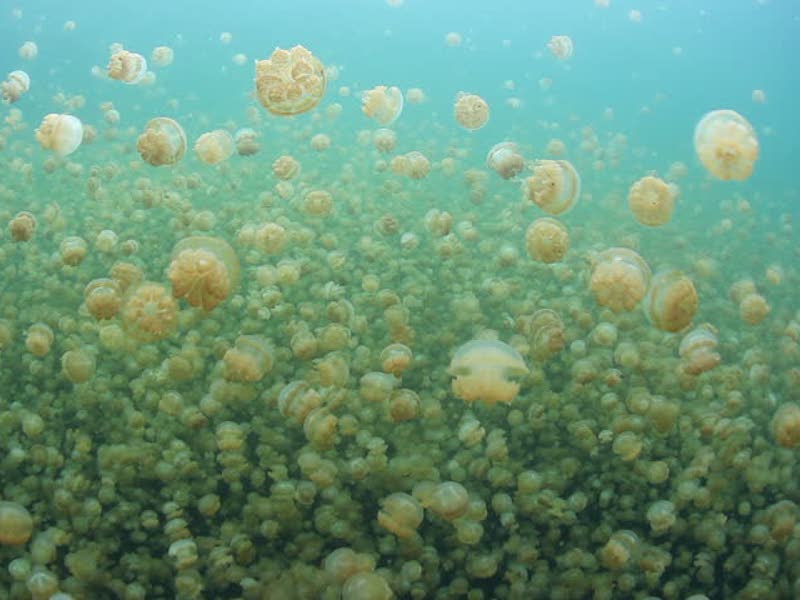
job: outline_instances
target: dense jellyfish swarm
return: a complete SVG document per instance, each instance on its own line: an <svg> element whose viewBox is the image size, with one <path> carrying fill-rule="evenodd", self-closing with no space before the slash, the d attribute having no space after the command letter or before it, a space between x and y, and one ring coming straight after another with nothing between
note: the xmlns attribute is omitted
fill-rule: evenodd
<svg viewBox="0 0 800 600"><path fill-rule="evenodd" d="M566 142L548 144L558 161L498 135L486 148L468 132L488 124L489 106L477 93L453 95L453 113L408 130L391 99L380 95L381 119L368 124L356 99L331 91L332 73L306 49L277 50L257 68L257 102L276 115L310 112L299 119L268 118L256 101L223 125L180 122L142 108L142 115L81 113L82 140L65 106L80 106L78 98L54 98L38 128L42 151L31 134L38 124L20 92L0 131L0 213L7 224L0 242L0 267L7 282L0 311L0 596L11 598L433 598L790 597L800 590L800 508L796 505L800 435L800 315L793 293L798 283L793 220L767 197L712 183L688 155L683 163L651 165L651 153L626 153L625 132L591 127L551 108ZM715 150L713 132L698 135L698 159L717 178L737 179L750 173L756 150L749 125L726 112L709 122L724 136ZM168 47L144 54L162 69L178 68ZM125 53L114 62L142 69L142 61ZM410 102L405 111L424 115L427 105Z"/></svg>

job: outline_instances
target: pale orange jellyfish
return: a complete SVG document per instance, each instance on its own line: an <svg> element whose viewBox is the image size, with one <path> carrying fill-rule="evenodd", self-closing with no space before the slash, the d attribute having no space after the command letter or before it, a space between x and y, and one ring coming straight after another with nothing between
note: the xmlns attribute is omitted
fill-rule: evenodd
<svg viewBox="0 0 800 600"><path fill-rule="evenodd" d="M178 307L176 302L165 286L158 283L145 281L129 291L121 312L123 323L128 331L134 338L144 342L154 342L168 337L174 330L177 324Z"/></svg>
<svg viewBox="0 0 800 600"><path fill-rule="evenodd" d="M528 370L523 358L514 348L502 342L494 340L473 340L459 347L452 358L448 371L455 378L452 383L453 392L459 398L467 402L480 401L490 405L500 402L510 403L518 394L521 385L512 379L526 375Z"/></svg>
<svg viewBox="0 0 800 600"><path fill-rule="evenodd" d="M553 35L547 45L551 53L557 58L561 60L568 60L572 56L574 47L572 39L568 36L564 35Z"/></svg>
<svg viewBox="0 0 800 600"><path fill-rule="evenodd" d="M147 64L146 60L141 54L135 53L125 50L120 50L111 56L107 69L107 73L110 78L121 81L128 84L137 84L143 79L147 71Z"/></svg>
<svg viewBox="0 0 800 600"><path fill-rule="evenodd" d="M680 342L679 349L679 355L681 359L681 366L684 372L690 375L697 375L712 369L720 362L721 358L716 349L718 344L717 331L712 325L705 323L687 333Z"/></svg>
<svg viewBox="0 0 800 600"><path fill-rule="evenodd" d="M651 272L646 262L635 251L625 248L611 248L591 257L593 265L590 280L590 289L594 294L598 304L607 307L616 312L633 310L646 294L650 282Z"/></svg>
<svg viewBox="0 0 800 600"><path fill-rule="evenodd" d="M45 116L35 134L37 140L43 148L48 149L59 156L65 156L71 154L81 145L83 138L83 129L81 121L72 115L52 113Z"/></svg>
<svg viewBox="0 0 800 600"><path fill-rule="evenodd" d="M759 155L759 145L754 129L744 117L732 110L716 110L706 114L695 127L694 144L695 150L703 166L714 176L723 180L745 180L752 174L753 166Z"/></svg>
<svg viewBox="0 0 800 600"><path fill-rule="evenodd" d="M486 162L487 166L493 170L504 179L509 179L514 177L522 171L525 165L524 159L519 152L517 145L514 142L506 141L494 145L487 155Z"/></svg>
<svg viewBox="0 0 800 600"><path fill-rule="evenodd" d="M698 296L693 283L687 276L676 270L667 270L657 274L653 279L643 305L648 320L657 328L669 332L677 332L687 327L696 313L699 303Z"/></svg>
<svg viewBox="0 0 800 600"><path fill-rule="evenodd" d="M239 273L239 262L233 249L223 239L201 236L193 236L182 240L174 247L172 255L173 259L168 270L168 276L172 284L173 297L179 298L184 297L190 305L209 311L227 298L238 283Z"/></svg>
<svg viewBox="0 0 800 600"><path fill-rule="evenodd" d="M658 226L667 223L671 218L674 209L675 187L671 186L661 179L653 176L647 176L638 180L631 186L628 197L629 206L636 219L642 224L649 226Z"/></svg>
<svg viewBox="0 0 800 600"><path fill-rule="evenodd" d="M235 149L235 143L233 138L226 130L218 129L202 134L197 140L194 147L197 157L206 164L214 165L227 160L233 153Z"/></svg>
<svg viewBox="0 0 800 600"><path fill-rule="evenodd" d="M526 249L532 259L547 263L552 263L561 261L569 248L569 235L565 226L557 220L549 217L543 217L533 222L526 231L525 237Z"/></svg>
<svg viewBox="0 0 800 600"><path fill-rule="evenodd" d="M187 143L185 134L181 126L175 120L165 117L157 117L148 122L143 133L139 137L137 141L137 149L144 161L153 166L173 165L180 161L185 154Z"/></svg>
<svg viewBox="0 0 800 600"><path fill-rule="evenodd" d="M326 73L322 64L309 50L299 45L287 50L277 48L268 59L256 61L256 90L259 101L267 110L275 114L284 116L299 114L312 109L320 102L324 94L326 85Z"/></svg>
<svg viewBox="0 0 800 600"><path fill-rule="evenodd" d="M403 108L403 95L399 88L394 86L390 87L380 85L363 93L362 98L362 110L365 115L379 123L380 125L385 126L390 124L397 120L402 112Z"/></svg>
<svg viewBox="0 0 800 600"><path fill-rule="evenodd" d="M524 180L523 191L526 198L549 214L558 215L565 213L573 207L580 194L580 178L572 164L564 160L536 160L533 167L533 175Z"/></svg>
<svg viewBox="0 0 800 600"><path fill-rule="evenodd" d="M26 72L19 70L15 70L10 73L5 81L0 84L0 90L4 102L10 104L19 100L30 88L30 77Z"/></svg>
<svg viewBox="0 0 800 600"><path fill-rule="evenodd" d="M463 127L469 130L475 130L479 129L485 125L489 118L489 107L485 100L478 95L461 92L457 97L454 107L455 120Z"/></svg>

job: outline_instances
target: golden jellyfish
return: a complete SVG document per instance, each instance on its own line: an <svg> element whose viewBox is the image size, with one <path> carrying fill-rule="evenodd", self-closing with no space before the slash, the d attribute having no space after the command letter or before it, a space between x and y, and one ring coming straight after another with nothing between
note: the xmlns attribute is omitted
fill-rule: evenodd
<svg viewBox="0 0 800 600"><path fill-rule="evenodd" d="M45 116L35 134L37 140L44 149L50 150L58 156L66 156L74 152L81 145L83 137L83 127L81 121L72 115L51 113Z"/></svg>
<svg viewBox="0 0 800 600"><path fill-rule="evenodd" d="M341 600L391 600L394 595L388 583L380 574L372 572L368 573L362 572L354 575L347 580L342 586L341 595Z"/></svg>
<svg viewBox="0 0 800 600"><path fill-rule="evenodd" d="M25 342L26 348L33 356L42 357L49 353L54 339L54 334L51 328L46 324L39 322L32 325L27 329Z"/></svg>
<svg viewBox="0 0 800 600"><path fill-rule="evenodd" d="M759 104L764 104L767 100L765 91L761 89L756 89L752 91L751 97L753 102Z"/></svg>
<svg viewBox="0 0 800 600"><path fill-rule="evenodd" d="M394 493L381 500L381 509L378 513L377 519L380 526L394 534L399 538L405 539L413 536L416 532L424 517L423 508L417 499L407 493Z"/></svg>
<svg viewBox="0 0 800 600"><path fill-rule="evenodd" d="M202 134L195 143L194 148L196 155L201 162L211 165L217 164L226 160L232 155L235 149L235 143L233 138L226 130L218 129Z"/></svg>
<svg viewBox="0 0 800 600"><path fill-rule="evenodd" d="M373 142L375 147L379 152L386 153L393 151L395 147L397 139L394 130L382 128L376 131L373 136Z"/></svg>
<svg viewBox="0 0 800 600"><path fill-rule="evenodd" d="M590 288L593 293L598 304L607 307L616 312L633 310L644 297L647 292L651 276L650 268L637 252L626 248L610 248L591 257L592 267L590 281Z"/></svg>
<svg viewBox="0 0 800 600"><path fill-rule="evenodd" d="M32 41L27 41L22 44L18 50L19 57L25 60L34 60L38 55L38 47L36 43Z"/></svg>
<svg viewBox="0 0 800 600"><path fill-rule="evenodd" d="M284 116L300 114L309 111L319 103L324 95L326 84L326 74L322 64L312 53L299 44L288 50L277 48L268 59L256 61L256 90L259 101L271 113Z"/></svg>
<svg viewBox="0 0 800 600"><path fill-rule="evenodd" d="M512 178L519 174L523 169L525 165L524 159L518 150L517 145L513 142L505 141L494 145L487 154L486 165L498 174L502 178L507 180Z"/></svg>
<svg viewBox="0 0 800 600"><path fill-rule="evenodd" d="M275 254L281 251L285 246L288 240L288 235L284 227L277 223L268 222L264 224L256 230L255 234L256 244L261 250L269 254Z"/></svg>
<svg viewBox="0 0 800 600"><path fill-rule="evenodd" d="M174 53L173 49L167 46L156 46L151 53L151 60L153 64L159 67L166 67L172 64L174 57Z"/></svg>
<svg viewBox="0 0 800 600"><path fill-rule="evenodd" d="M97 320L104 320L113 318L121 308L122 302L122 289L119 283L113 279L107 278L100 278L90 281L84 290L84 302L89 313Z"/></svg>
<svg viewBox="0 0 800 600"><path fill-rule="evenodd" d="M405 98L409 103L414 105L423 103L426 99L425 92L420 88L408 88L405 94Z"/></svg>
<svg viewBox="0 0 800 600"><path fill-rule="evenodd" d="M239 262L233 249L227 242L219 238L200 236L192 236L179 241L175 246L172 253L172 261L168 270L168 276L172 284L172 291L175 298L185 298L190 305L209 311L227 298L238 283L239 273Z"/></svg>
<svg viewBox="0 0 800 600"><path fill-rule="evenodd" d="M119 285L122 292L126 293L129 288L140 283L144 280L144 273L141 268L134 264L129 262L117 262L110 268L110 277Z"/></svg>
<svg viewBox="0 0 800 600"><path fill-rule="evenodd" d="M715 110L704 115L695 128L694 137L695 151L706 170L716 177L723 180L744 180L751 176L754 164L759 154L759 144L753 127L743 116L732 110Z"/></svg>
<svg viewBox="0 0 800 600"><path fill-rule="evenodd" d="M660 226L670 221L673 212L676 193L676 188L659 178L652 176L646 176L635 182L629 190L628 201L630 209L639 223L649 226Z"/></svg>
<svg viewBox="0 0 800 600"><path fill-rule="evenodd" d="M454 113L456 121L464 128L473 131L479 129L485 125L489 118L489 107L485 100L478 95L465 93L461 92L457 97L454 107Z"/></svg>
<svg viewBox="0 0 800 600"><path fill-rule="evenodd" d="M331 144L331 140L329 136L325 134L320 133L315 135L311 139L310 144L312 148L316 151L321 152L327 150Z"/></svg>
<svg viewBox="0 0 800 600"><path fill-rule="evenodd" d="M84 260L88 251L88 246L86 242L83 238L76 236L70 236L63 239L59 246L59 253L63 264L70 266L77 266Z"/></svg>
<svg viewBox="0 0 800 600"><path fill-rule="evenodd" d="M336 583L341 584L356 574L363 572L367 573L373 571L375 566L375 560L370 554L357 553L350 548L344 547L334 550L326 556L323 562L323 568L326 574Z"/></svg>
<svg viewBox="0 0 800 600"><path fill-rule="evenodd" d="M553 55L560 60L567 60L572 57L574 48L573 41L569 36L563 35L553 35L547 45L548 48Z"/></svg>
<svg viewBox="0 0 800 600"><path fill-rule="evenodd" d="M121 50L111 55L107 69L107 73L110 78L132 85L141 82L147 72L147 60L140 54L125 50Z"/></svg>
<svg viewBox="0 0 800 600"><path fill-rule="evenodd" d="M697 293L693 283L687 276L676 270L666 270L656 274L653 278L643 304L645 313L649 321L658 329L669 332L677 332L687 328L697 311L699 302Z"/></svg>
<svg viewBox="0 0 800 600"><path fill-rule="evenodd" d="M25 507L15 502L5 501L0 501L0 545L7 546L16 546L24 544L29 540L32 534L34 524L31 515Z"/></svg>
<svg viewBox="0 0 800 600"><path fill-rule="evenodd" d="M283 181L288 181L295 177L300 171L300 163L290 155L282 155L272 163L272 169L273 175L277 178Z"/></svg>
<svg viewBox="0 0 800 600"><path fill-rule="evenodd" d="M523 187L524 194L527 200L535 204L548 214L559 215L568 212L574 205L580 194L581 183L579 175L570 162L563 160L555 160L546 159L535 161L532 175L524 180Z"/></svg>
<svg viewBox="0 0 800 600"><path fill-rule="evenodd" d="M531 356L538 360L547 360L562 351L566 345L566 335L564 323L560 316L554 310L545 308L538 310L531 316L523 321L523 329L531 341Z"/></svg>
<svg viewBox="0 0 800 600"><path fill-rule="evenodd" d="M462 36L457 32L448 32L445 36L445 42L447 46L453 47L457 47L461 45L462 41Z"/></svg>
<svg viewBox="0 0 800 600"><path fill-rule="evenodd" d="M411 349L405 345L400 343L393 343L383 349L379 358L381 362L383 371L399 377L409 368L412 362L413 356Z"/></svg>
<svg viewBox="0 0 800 600"><path fill-rule="evenodd" d="M500 402L510 403L518 394L520 386L514 379L526 375L528 370L523 358L513 347L496 340L474 340L466 343L457 349L451 361L448 371L455 378L452 383L453 392L459 398L467 402L480 401L490 405Z"/></svg>
<svg viewBox="0 0 800 600"><path fill-rule="evenodd" d="M785 403L780 406L773 417L771 425L773 435L778 443L782 446L788 448L794 448L800 445L800 406L794 403Z"/></svg>
<svg viewBox="0 0 800 600"><path fill-rule="evenodd" d="M175 120L165 117L157 117L148 122L143 133L139 137L137 141L137 150L144 161L153 166L174 165L182 159L186 151L187 143L185 134L181 126Z"/></svg>
<svg viewBox="0 0 800 600"><path fill-rule="evenodd" d="M441 483L421 482L415 486L412 493L419 500L423 507L440 517L448 521L453 521L465 515L469 507L469 495L467 489L460 483L453 481L446 481Z"/></svg>
<svg viewBox="0 0 800 600"><path fill-rule="evenodd" d="M312 190L307 193L304 199L303 208L306 215L317 217L327 217L333 212L333 199L331 194L324 190Z"/></svg>
<svg viewBox="0 0 800 600"><path fill-rule="evenodd" d="M6 80L0 83L0 89L3 101L7 104L11 104L18 101L23 95L29 91L30 87L30 76L24 71L16 70L9 73Z"/></svg>
<svg viewBox="0 0 800 600"><path fill-rule="evenodd" d="M63 354L61 360L62 372L69 381L76 384L83 383L91 379L95 372L96 365L95 354L91 349L77 349L69 350Z"/></svg>
<svg viewBox="0 0 800 600"><path fill-rule="evenodd" d="M398 119L403 109L403 95L400 89L395 86L389 87L380 85L363 93L362 98L362 110L365 115L383 126L389 125Z"/></svg>
<svg viewBox="0 0 800 600"><path fill-rule="evenodd" d="M558 220L548 217L543 217L533 222L526 230L525 241L527 252L532 259L547 263L557 262L563 259L569 247L569 235L565 226Z"/></svg>
<svg viewBox="0 0 800 600"><path fill-rule="evenodd" d="M399 175L403 175L412 179L424 179L428 174L431 167L430 162L426 156L418 151L412 151L406 154L394 157L390 164L392 172Z"/></svg>
<svg viewBox="0 0 800 600"><path fill-rule="evenodd" d="M683 338L680 343L678 352L681 359L681 367L686 374L697 375L710 370L717 366L722 358L716 350L718 344L717 331L712 325L705 323L689 331Z"/></svg>
<svg viewBox="0 0 800 600"><path fill-rule="evenodd" d="M255 382L260 380L273 369L273 351L267 340L257 335L244 335L237 338L233 347L227 350L223 356L224 376L226 380L240 382Z"/></svg>
<svg viewBox="0 0 800 600"><path fill-rule="evenodd" d="M177 324L178 308L176 301L165 286L157 282L144 281L129 291L125 299L121 312L122 320L126 329L132 337L146 343L158 341L166 338L173 332Z"/></svg>
<svg viewBox="0 0 800 600"><path fill-rule="evenodd" d="M236 131L234 138L237 154L241 156L251 156L256 154L260 149L260 145L257 140L258 136L254 130L250 128L243 128Z"/></svg>
<svg viewBox="0 0 800 600"><path fill-rule="evenodd" d="M18 242L26 242L31 240L37 227L37 221L32 213L25 211L21 211L14 216L8 223L9 232L13 241Z"/></svg>
<svg viewBox="0 0 800 600"><path fill-rule="evenodd" d="M739 311L741 319L746 323L750 325L756 325L761 323L767 316L771 309L766 299L760 294L754 292L745 295L739 304Z"/></svg>

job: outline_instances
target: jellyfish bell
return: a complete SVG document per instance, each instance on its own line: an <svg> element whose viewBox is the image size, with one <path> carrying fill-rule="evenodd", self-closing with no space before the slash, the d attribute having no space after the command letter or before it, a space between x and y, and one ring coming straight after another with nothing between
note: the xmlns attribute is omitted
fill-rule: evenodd
<svg viewBox="0 0 800 600"><path fill-rule="evenodd" d="M181 126L175 120L165 117L157 117L148 122L143 133L139 137L137 141L137 149L142 159L152 166L174 165L182 159L185 154L187 143L185 134Z"/></svg>
<svg viewBox="0 0 800 600"><path fill-rule="evenodd" d="M155 342L164 339L173 333L177 325L178 310L177 303L164 285L155 282L143 281L128 291L121 310L122 321L127 332L135 339L145 343Z"/></svg>
<svg viewBox="0 0 800 600"><path fill-rule="evenodd" d="M471 131L479 129L485 125L489 118L489 107L485 100L476 94L471 94L460 92L456 100L454 107L454 115L457 122L463 127Z"/></svg>
<svg viewBox="0 0 800 600"><path fill-rule="evenodd" d="M593 255L589 258L591 263L590 288L593 293L598 304L609 308L615 312L630 311L644 298L647 292L651 277L651 269L638 253L627 248L614 247Z"/></svg>
<svg viewBox="0 0 800 600"><path fill-rule="evenodd" d="M257 153L260 149L260 145L257 140L258 136L256 132L251 128L243 128L236 131L234 138L237 153L241 156L251 156Z"/></svg>
<svg viewBox="0 0 800 600"><path fill-rule="evenodd" d="M268 59L256 61L256 93L261 104L271 113L282 116L296 115L309 111L319 103L324 95L326 84L326 74L322 63L308 50L302 46L298 45L288 50L277 48Z"/></svg>
<svg viewBox="0 0 800 600"><path fill-rule="evenodd" d="M526 231L525 238L526 248L531 258L545 263L553 263L562 260L569 247L569 235L565 226L559 221L550 217L543 217L533 222Z"/></svg>
<svg viewBox="0 0 800 600"><path fill-rule="evenodd" d="M568 36L564 35L553 35L547 45L548 48L553 55L560 60L567 60L572 57L574 47L572 39Z"/></svg>
<svg viewBox="0 0 800 600"><path fill-rule="evenodd" d="M363 93L362 98L362 110L365 115L383 126L389 125L398 119L402 112L404 103L403 95L400 89L395 86L389 87L380 85Z"/></svg>
<svg viewBox="0 0 800 600"><path fill-rule="evenodd" d="M37 140L44 149L50 150L55 154L62 157L71 154L81 145L83 137L83 127L81 121L72 115L51 113L45 116L35 134Z"/></svg>
<svg viewBox="0 0 800 600"><path fill-rule="evenodd" d="M140 82L144 77L147 72L147 60L140 54L124 50L119 50L111 55L107 69L107 73L110 78L132 85Z"/></svg>
<svg viewBox="0 0 800 600"><path fill-rule="evenodd" d="M525 165L524 159L518 150L518 146L514 142L506 141L494 145L488 152L485 164L504 179L511 179L520 173L523 169Z"/></svg>
<svg viewBox="0 0 800 600"><path fill-rule="evenodd" d="M704 115L696 126L694 134L694 147L700 161L709 173L722 180L745 180L751 176L754 164L759 155L759 144L753 127L743 116L732 110L715 110Z"/></svg>
<svg viewBox="0 0 800 600"><path fill-rule="evenodd" d="M698 309L698 296L693 283L686 275L676 270L665 270L656 274L653 278L643 304L644 311L649 321L658 329L669 332L677 332L686 328L691 322Z"/></svg>
<svg viewBox="0 0 800 600"><path fill-rule="evenodd" d="M24 71L16 70L9 73L5 81L0 84L0 90L3 100L7 104L11 104L18 101L23 95L29 91L30 87L30 76Z"/></svg>
<svg viewBox="0 0 800 600"><path fill-rule="evenodd" d="M711 324L705 323L688 332L681 340L678 351L681 359L681 366L684 372L690 375L696 375L711 370L720 362L721 358L716 350L718 343L717 330Z"/></svg>
<svg viewBox="0 0 800 600"><path fill-rule="evenodd" d="M194 147L196 155L203 163L211 165L217 164L226 160L235 152L236 145L232 136L226 131L222 129L218 129L202 134L196 141Z"/></svg>
<svg viewBox="0 0 800 600"><path fill-rule="evenodd" d="M580 194L581 183L579 175L571 163L565 160L556 160L545 159L535 161L532 175L523 181L523 191L526 199L540 207L544 211L552 215L559 215L568 212L574 205Z"/></svg>
<svg viewBox="0 0 800 600"><path fill-rule="evenodd" d="M227 298L238 284L239 274L239 262L233 249L227 242L219 238L203 236L193 236L179 241L175 246L172 253L172 261L168 270L168 276L172 284L172 293L175 298L185 298L190 305L209 311Z"/></svg>
<svg viewBox="0 0 800 600"><path fill-rule="evenodd" d="M652 176L646 176L635 182L629 190L628 200L630 209L639 223L649 226L660 226L670 221L673 212L676 193L676 187L669 184L659 178Z"/></svg>
<svg viewBox="0 0 800 600"><path fill-rule="evenodd" d="M455 395L466 402L480 401L490 405L500 402L510 403L518 394L521 385L514 380L528 374L528 369L521 355L511 346L496 340L473 340L457 348L447 372L454 377L452 388Z"/></svg>

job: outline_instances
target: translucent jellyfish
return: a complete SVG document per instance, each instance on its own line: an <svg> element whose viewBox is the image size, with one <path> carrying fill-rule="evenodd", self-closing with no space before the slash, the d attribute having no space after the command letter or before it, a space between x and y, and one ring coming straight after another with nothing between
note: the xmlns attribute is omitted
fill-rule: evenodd
<svg viewBox="0 0 800 600"><path fill-rule="evenodd" d="M407 493L394 493L381 500L381 509L378 514L378 523L385 529L403 539L412 537L416 532L424 517L424 511L417 499Z"/></svg>
<svg viewBox="0 0 800 600"><path fill-rule="evenodd" d="M695 150L703 166L714 176L723 180L745 180L752 174L754 164L759 154L759 145L754 129L744 117L732 110L716 110L706 114L697 124L694 134L694 144Z"/></svg>
<svg viewBox="0 0 800 600"><path fill-rule="evenodd" d="M78 384L86 382L93 377L96 367L95 353L90 349L86 348L70 349L62 355L61 363L64 376L72 383Z"/></svg>
<svg viewBox="0 0 800 600"><path fill-rule="evenodd" d="M144 161L153 166L174 165L182 159L186 151L187 143L185 134L181 126L175 120L165 117L157 117L148 122L143 133L139 137L137 141L137 150Z"/></svg>
<svg viewBox="0 0 800 600"><path fill-rule="evenodd" d="M394 86L390 87L380 85L363 93L362 98L362 110L365 115L383 126L389 125L398 119L403 109L403 95L400 89Z"/></svg>
<svg viewBox="0 0 800 600"><path fill-rule="evenodd" d="M691 279L679 271L675 270L666 270L656 274L653 278L643 304L644 311L648 319L656 328L669 332L677 332L682 330L690 324L697 311L699 302L696 290Z"/></svg>
<svg viewBox="0 0 800 600"><path fill-rule="evenodd" d="M9 222L8 227L12 240L16 242L26 242L31 240L37 227L37 221L32 213L25 211L21 211L14 216Z"/></svg>
<svg viewBox="0 0 800 600"><path fill-rule="evenodd" d="M766 94L761 88L753 90L751 95L752 101L758 104L762 104L766 102Z"/></svg>
<svg viewBox="0 0 800 600"><path fill-rule="evenodd" d="M147 60L140 54L125 50L121 50L111 55L107 69L107 73L110 78L121 81L127 84L137 84L143 79L147 71Z"/></svg>
<svg viewBox="0 0 800 600"><path fill-rule="evenodd" d="M302 46L298 45L288 50L277 48L268 59L256 61L256 90L259 101L266 109L274 114L285 116L299 114L312 109L320 102L324 94L326 85L326 74L322 64L312 53Z"/></svg>
<svg viewBox="0 0 800 600"><path fill-rule="evenodd" d="M20 47L18 51L19 56L24 60L34 60L38 55L38 47L36 43L32 41L26 41Z"/></svg>
<svg viewBox="0 0 800 600"><path fill-rule="evenodd" d="M260 380L271 371L274 361L272 348L268 341L259 335L243 335L236 339L234 347L227 350L223 357L225 380L241 382L255 382Z"/></svg>
<svg viewBox="0 0 800 600"><path fill-rule="evenodd" d="M448 32L445 37L445 42L448 46L453 47L457 47L461 45L462 41L462 36L457 32Z"/></svg>
<svg viewBox="0 0 800 600"><path fill-rule="evenodd" d="M69 266L78 266L85 258L88 251L88 246L85 240L78 236L68 236L62 240L59 246L59 253L62 263Z"/></svg>
<svg viewBox="0 0 800 600"><path fill-rule="evenodd" d="M423 507L440 517L448 521L453 521L463 516L469 508L469 495L467 489L460 483L453 481L447 481L435 484L423 481L415 486L412 493L419 500Z"/></svg>
<svg viewBox="0 0 800 600"><path fill-rule="evenodd" d="M206 164L217 164L226 160L232 155L235 149L235 143L232 137L226 130L218 129L213 131L202 134L195 143L194 148L197 158Z"/></svg>
<svg viewBox="0 0 800 600"><path fill-rule="evenodd" d="M381 128L374 132L373 138L373 142L376 148L379 152L386 153L393 151L396 145L397 138L395 132L390 129Z"/></svg>
<svg viewBox="0 0 800 600"><path fill-rule="evenodd" d="M419 88L410 88L406 90L405 98L411 105L420 104L424 102L426 98L425 94L423 90Z"/></svg>
<svg viewBox="0 0 800 600"><path fill-rule="evenodd" d="M51 113L45 116L35 134L37 140L43 148L50 150L59 156L66 156L74 152L81 145L83 137L83 128L80 120L72 115Z"/></svg>
<svg viewBox="0 0 800 600"><path fill-rule="evenodd" d="M568 60L573 55L573 41L569 36L563 35L553 35L547 45L548 48L555 57L561 60Z"/></svg>
<svg viewBox="0 0 800 600"><path fill-rule="evenodd" d="M518 394L520 386L514 379L523 376L529 372L521 355L512 347L502 342L494 340L473 340L459 347L455 353L449 366L448 373L456 378L452 381L452 388L455 395L466 402L481 401L490 405L500 402L510 403Z"/></svg>
<svg viewBox="0 0 800 600"><path fill-rule="evenodd" d="M84 290L84 300L86 307L89 312L95 319L100 320L110 319L114 317L120 309L122 305L122 290L118 282L113 279L105 278L100 278L91 281Z"/></svg>
<svg viewBox="0 0 800 600"><path fill-rule="evenodd" d="M145 281L129 291L125 299L121 313L123 324L130 335L136 339L147 343L161 340L169 336L174 330L177 324L178 308L175 300L163 284Z"/></svg>
<svg viewBox="0 0 800 600"><path fill-rule="evenodd" d="M342 587L341 596L342 600L391 600L394 595L387 581L379 573L367 573L361 572L354 575L345 582Z"/></svg>
<svg viewBox="0 0 800 600"><path fill-rule="evenodd" d="M0 545L21 545L26 543L30 538L32 534L34 524L31 515L25 507L15 502L5 501L0 501Z"/></svg>
<svg viewBox="0 0 800 600"><path fill-rule="evenodd" d="M236 131L234 138L237 153L241 156L251 156L257 153L260 149L260 145L257 140L258 136L254 130L250 128L243 128Z"/></svg>
<svg viewBox="0 0 800 600"><path fill-rule="evenodd" d="M526 249L532 259L547 263L557 262L563 259L569 247L569 235L565 226L557 220L549 217L543 217L533 222L526 231L525 237Z"/></svg>
<svg viewBox="0 0 800 600"><path fill-rule="evenodd" d="M771 308L766 299L760 293L749 293L744 296L739 304L739 311L741 319L746 323L750 325L756 325L762 322L770 312Z"/></svg>
<svg viewBox="0 0 800 600"><path fill-rule="evenodd" d="M46 324L39 322L31 325L26 332L25 346L28 351L35 356L42 357L49 353L54 339L54 334L51 328Z"/></svg>
<svg viewBox="0 0 800 600"><path fill-rule="evenodd" d="M190 305L209 311L227 298L238 283L239 273L239 262L233 249L228 243L219 238L200 236L193 236L179 241L175 246L172 253L172 261L168 270L168 276L172 284L172 291L175 298L185 298Z"/></svg>
<svg viewBox="0 0 800 600"><path fill-rule="evenodd" d="M454 107L454 113L456 121L463 127L469 130L475 130L479 129L485 125L489 118L489 105L478 95L461 92L457 97Z"/></svg>
<svg viewBox="0 0 800 600"><path fill-rule="evenodd" d="M598 304L607 307L616 312L633 310L640 301L644 298L649 286L651 275L650 269L646 262L635 251L625 248L610 248L591 257L592 267L590 281L590 289L594 294Z"/></svg>
<svg viewBox="0 0 800 600"><path fill-rule="evenodd" d="M29 91L30 85L30 78L25 71L15 70L10 73L5 81L0 84L0 90L2 94L3 101L8 104L11 104L18 101L25 93Z"/></svg>
<svg viewBox="0 0 800 600"><path fill-rule="evenodd" d="M277 223L268 222L264 224L256 230L255 239L256 237L256 245L263 251L269 254L275 254L281 251L285 246L288 240L288 235L285 228Z"/></svg>
<svg viewBox="0 0 800 600"><path fill-rule="evenodd" d="M333 212L333 199L330 193L324 190L311 190L305 195L303 206L303 210L307 215L317 217L327 217Z"/></svg>
<svg viewBox="0 0 800 600"><path fill-rule="evenodd" d="M486 162L487 166L493 170L504 179L511 179L520 173L523 169L525 165L524 159L518 150L518 146L514 142L506 141L494 145L487 155Z"/></svg>
<svg viewBox="0 0 800 600"><path fill-rule="evenodd" d="M562 351L566 345L566 337L565 326L560 316L551 309L538 309L525 324L524 329L531 341L531 355L538 360L547 360Z"/></svg>
<svg viewBox="0 0 800 600"><path fill-rule="evenodd" d="M319 152L327 150L331 144L331 140L329 136L325 134L317 134L312 137L310 144L314 150Z"/></svg>
<svg viewBox="0 0 800 600"><path fill-rule="evenodd" d="M570 162L563 160L553 160L545 159L535 161L533 168L533 175L524 180L523 189L526 198L549 214L558 215L568 212L574 205L580 194L581 181L578 174Z"/></svg>
<svg viewBox="0 0 800 600"><path fill-rule="evenodd" d="M800 445L800 406L794 403L785 403L780 406L773 417L771 424L772 428L772 432L777 442L782 446L788 448L794 448Z"/></svg>
<svg viewBox="0 0 800 600"><path fill-rule="evenodd" d="M681 359L681 366L684 372L690 375L697 375L712 369L720 362L721 358L716 349L718 344L717 331L712 325L705 323L689 331L682 339L679 346L679 355Z"/></svg>
<svg viewBox="0 0 800 600"><path fill-rule="evenodd" d="M628 197L629 206L638 222L648 226L658 226L667 223L671 218L673 212L676 189L661 179L653 176L647 176L640 179L631 186Z"/></svg>
<svg viewBox="0 0 800 600"><path fill-rule="evenodd" d="M281 180L286 181L290 180L296 176L300 171L300 163L290 155L282 155L272 163L272 170L275 177Z"/></svg>
<svg viewBox="0 0 800 600"><path fill-rule="evenodd" d="M167 46L156 46L151 53L151 60L153 64L159 67L166 67L172 64L174 57L174 53L173 49Z"/></svg>

